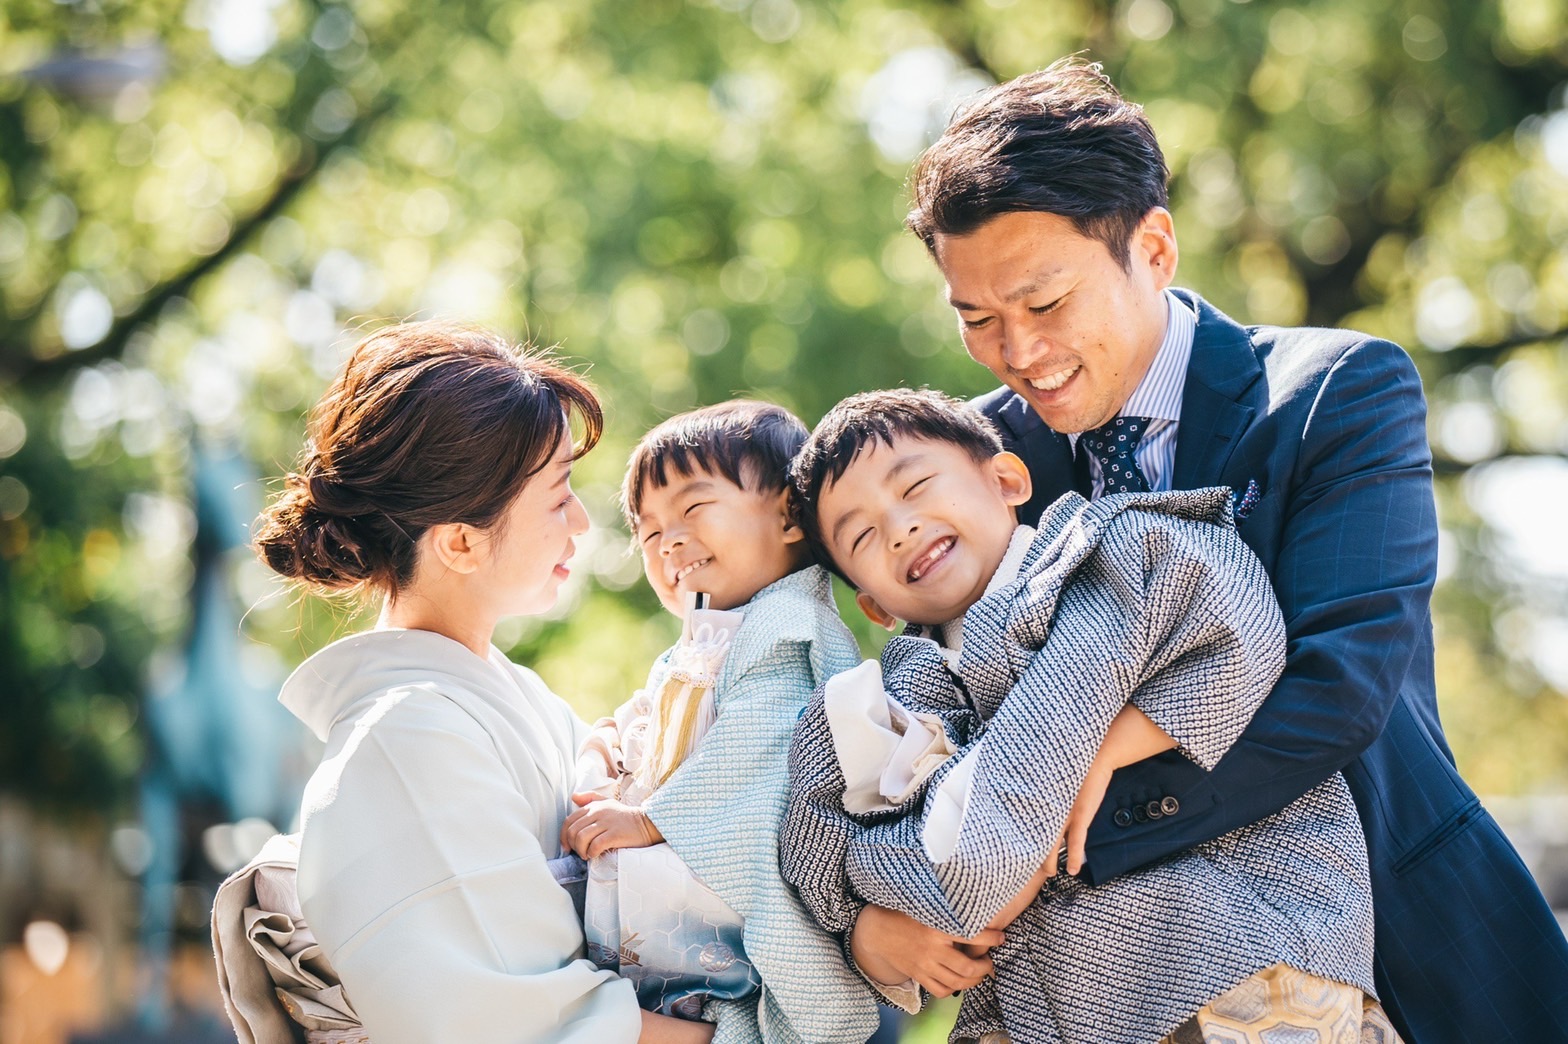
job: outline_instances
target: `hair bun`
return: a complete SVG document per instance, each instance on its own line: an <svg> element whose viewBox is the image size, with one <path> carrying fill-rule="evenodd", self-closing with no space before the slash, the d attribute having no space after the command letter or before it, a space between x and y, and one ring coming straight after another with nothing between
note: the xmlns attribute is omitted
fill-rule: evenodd
<svg viewBox="0 0 1568 1044"><path fill-rule="evenodd" d="M356 587L375 578L386 566L374 560L375 541L356 517L343 515L331 509L339 488L326 478L288 475L284 493L262 513L254 544L270 569L282 576L332 590Z"/></svg>
<svg viewBox="0 0 1568 1044"><path fill-rule="evenodd" d="M325 515L334 516L356 516L376 511L376 507L357 491L329 474L322 472L315 472L302 479L315 509Z"/></svg>

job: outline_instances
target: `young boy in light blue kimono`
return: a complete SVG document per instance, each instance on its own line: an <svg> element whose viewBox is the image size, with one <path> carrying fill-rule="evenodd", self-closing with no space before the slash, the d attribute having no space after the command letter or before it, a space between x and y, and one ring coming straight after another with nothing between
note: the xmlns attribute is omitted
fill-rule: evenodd
<svg viewBox="0 0 1568 1044"><path fill-rule="evenodd" d="M592 958L635 982L642 1006L668 1014L717 1020L716 1041L864 1042L876 1028L875 1004L834 938L817 926L779 876L778 831L788 788L787 756L794 725L814 689L859 661L857 642L837 616L827 572L815 565L791 512L786 469L808 432L790 412L761 402L732 401L674 417L648 432L631 455L622 495L626 519L642 552L646 578L666 609L683 619L682 639L655 663L645 688L596 727L578 762L579 810L567 819L562 842L590 862L584 927Z"/></svg>

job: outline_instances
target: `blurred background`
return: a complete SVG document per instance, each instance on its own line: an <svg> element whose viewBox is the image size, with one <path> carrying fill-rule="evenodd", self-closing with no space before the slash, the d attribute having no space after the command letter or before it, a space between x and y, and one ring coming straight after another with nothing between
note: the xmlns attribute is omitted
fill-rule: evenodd
<svg viewBox="0 0 1568 1044"><path fill-rule="evenodd" d="M506 623L497 639L590 717L622 700L676 631L646 590L611 501L628 448L645 428L673 412L740 393L777 400L813 421L843 394L873 386L930 384L966 396L993 384L963 353L934 268L902 226L907 168L965 94L1077 50L1103 62L1126 94L1145 105L1169 157L1184 284L1245 321L1350 325L1406 344L1426 378L1443 532L1437 619L1441 710L1462 770L1511 832L1555 906L1568 907L1568 433L1568 12L1560 0L1323 0L1307 4L1236 0L456 0L422 5L402 0L7 0L0 12L0 1042L225 1039L206 934L214 885L292 819L317 749L274 699L290 666L364 619L276 586L246 550L248 522L299 450L303 415L363 328L394 317L462 317L551 344L590 367L611 419L603 446L580 465L580 489L598 523L552 618ZM945 1040L944 1008L910 1035Z"/></svg>

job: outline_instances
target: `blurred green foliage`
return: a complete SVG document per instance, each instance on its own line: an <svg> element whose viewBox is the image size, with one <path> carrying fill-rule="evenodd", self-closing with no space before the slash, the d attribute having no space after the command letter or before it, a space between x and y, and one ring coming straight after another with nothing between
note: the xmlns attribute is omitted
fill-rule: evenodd
<svg viewBox="0 0 1568 1044"><path fill-rule="evenodd" d="M192 527L186 497L193 446L239 444L265 476L286 472L302 437L301 417L363 325L402 315L457 315L550 343L587 364L606 398L611 428L579 475L599 527L582 548L580 576L550 620L509 621L497 638L591 717L624 697L676 631L644 587L611 503L627 450L643 429L671 412L741 393L779 400L812 421L844 393L879 385L928 383L964 395L988 389L989 377L961 353L935 270L901 224L907 166L962 94L1083 49L1149 110L1170 160L1184 283L1252 322L1350 324L1406 343L1428 377L1448 550L1439 597L1441 699L1462 768L1482 791L1520 791L1568 783L1568 566L1532 561L1529 538L1508 528L1533 504L1510 474L1561 491L1568 482L1568 373L1561 329L1568 320L1567 11L1555 0L1349 2L894 0L457 0L439 5L297 0L11 0L0 15L0 787L64 813L124 807L142 754L137 719L154 650L176 648L186 625ZM246 639L292 663L362 618L279 590L253 562L235 561Z"/></svg>

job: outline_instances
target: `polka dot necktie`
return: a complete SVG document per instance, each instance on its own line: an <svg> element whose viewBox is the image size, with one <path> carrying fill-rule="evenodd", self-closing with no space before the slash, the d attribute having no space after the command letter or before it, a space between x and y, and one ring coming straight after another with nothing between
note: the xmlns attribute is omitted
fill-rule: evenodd
<svg viewBox="0 0 1568 1044"><path fill-rule="evenodd" d="M1098 428L1083 432L1078 440L1099 462L1103 485L1102 495L1133 492L1147 492L1151 489L1134 456L1135 449L1151 422L1150 418L1121 416Z"/></svg>

